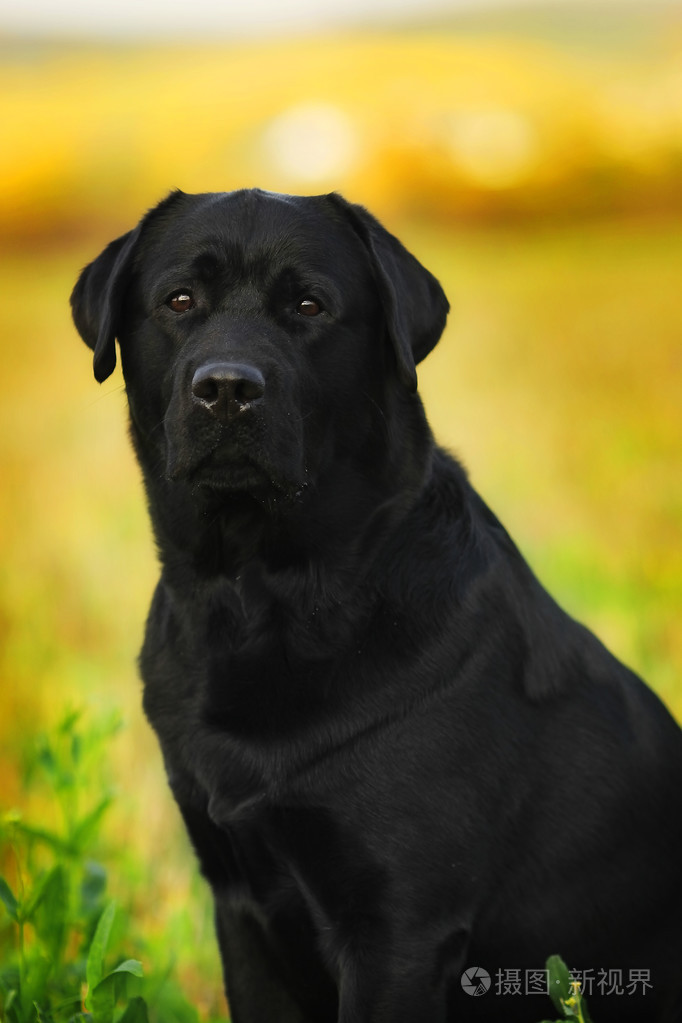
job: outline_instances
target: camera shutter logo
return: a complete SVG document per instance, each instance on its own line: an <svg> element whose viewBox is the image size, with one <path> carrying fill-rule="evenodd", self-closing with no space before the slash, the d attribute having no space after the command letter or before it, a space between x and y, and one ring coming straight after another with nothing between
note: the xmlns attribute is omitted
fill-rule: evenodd
<svg viewBox="0 0 682 1023"><path fill-rule="evenodd" d="M485 969L478 967L471 967L462 974L461 982L464 992L471 996L477 997L485 994L489 989L491 985L491 979L489 974Z"/></svg>

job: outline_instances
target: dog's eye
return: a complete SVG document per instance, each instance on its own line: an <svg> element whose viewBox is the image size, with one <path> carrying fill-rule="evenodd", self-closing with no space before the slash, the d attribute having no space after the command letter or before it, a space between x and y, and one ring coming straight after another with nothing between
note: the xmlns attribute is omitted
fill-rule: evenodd
<svg viewBox="0 0 682 1023"><path fill-rule="evenodd" d="M301 315L308 316L318 316L322 311L322 306L316 300L309 298L303 298L298 304L296 308L296 312Z"/></svg>
<svg viewBox="0 0 682 1023"><path fill-rule="evenodd" d="M167 300L167 304L173 312L180 313L187 311L194 307L194 300L190 292L182 290L171 295Z"/></svg>

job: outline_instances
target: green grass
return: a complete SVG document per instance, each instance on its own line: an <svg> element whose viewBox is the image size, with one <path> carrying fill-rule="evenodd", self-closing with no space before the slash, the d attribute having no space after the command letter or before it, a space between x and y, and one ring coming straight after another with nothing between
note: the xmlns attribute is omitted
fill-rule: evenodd
<svg viewBox="0 0 682 1023"><path fill-rule="evenodd" d="M14 809L0 817L0 900L5 912L0 914L0 1018L8 1023L198 1023L199 1015L173 981L167 949L152 945L141 932L122 882L131 878L118 871L111 885L121 891L122 905L108 893L108 866L123 861L102 843L102 827L115 799L107 776L111 768L107 752L120 723L112 717L101 722L83 721L80 712L66 714L50 734L37 735L24 749L25 783L43 800L39 819Z"/></svg>

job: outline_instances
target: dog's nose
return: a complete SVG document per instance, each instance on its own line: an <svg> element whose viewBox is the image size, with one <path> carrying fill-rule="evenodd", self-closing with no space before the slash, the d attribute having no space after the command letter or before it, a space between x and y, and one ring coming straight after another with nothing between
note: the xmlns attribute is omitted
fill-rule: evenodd
<svg viewBox="0 0 682 1023"><path fill-rule="evenodd" d="M263 397L265 390L265 380L261 372L256 367L246 364L222 362L217 362L200 366L194 374L191 387L195 400L218 418L229 420L244 412Z"/></svg>

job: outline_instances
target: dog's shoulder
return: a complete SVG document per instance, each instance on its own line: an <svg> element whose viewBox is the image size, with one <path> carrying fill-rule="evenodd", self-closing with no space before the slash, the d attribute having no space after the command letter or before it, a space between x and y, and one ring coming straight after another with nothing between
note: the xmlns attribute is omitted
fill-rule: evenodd
<svg viewBox="0 0 682 1023"><path fill-rule="evenodd" d="M410 568L397 582L406 591L420 589L426 619L457 636L458 645L474 644L477 650L503 650L508 664L515 664L515 682L520 698L537 705L565 698L583 700L620 717L626 730L634 731L638 713L656 712L659 701L630 669L620 662L588 628L578 620L545 588L512 536L472 484L462 464L442 449L436 448L432 474L414 511ZM413 608L419 602L411 595Z"/></svg>

